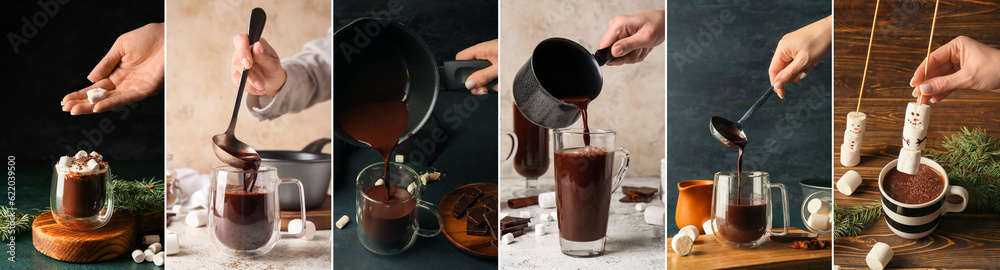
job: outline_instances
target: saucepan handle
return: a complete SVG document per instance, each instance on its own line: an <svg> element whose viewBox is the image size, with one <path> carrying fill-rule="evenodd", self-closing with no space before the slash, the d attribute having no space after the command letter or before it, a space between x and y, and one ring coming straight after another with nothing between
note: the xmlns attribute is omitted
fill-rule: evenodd
<svg viewBox="0 0 1000 270"><path fill-rule="evenodd" d="M465 83L469 76L475 72L493 65L491 62L482 60L454 60L452 61L445 61L440 69L441 82L444 89L455 90L467 90ZM487 87L497 84L497 80L494 80L486 84Z"/></svg>

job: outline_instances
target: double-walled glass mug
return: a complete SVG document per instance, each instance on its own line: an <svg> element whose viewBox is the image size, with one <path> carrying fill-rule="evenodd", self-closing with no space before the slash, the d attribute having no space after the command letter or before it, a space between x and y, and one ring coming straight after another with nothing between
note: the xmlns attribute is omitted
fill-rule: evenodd
<svg viewBox="0 0 1000 270"><path fill-rule="evenodd" d="M715 174L714 189L712 197L711 218L712 229L717 240L725 246L739 248L753 248L761 246L770 235L785 235L788 231L788 203L786 190L783 184L769 184L769 173L756 171L744 171L741 175L734 171L724 171ZM780 188L784 222L784 229L778 233L771 232L772 226L771 197L770 188Z"/></svg>
<svg viewBox="0 0 1000 270"><path fill-rule="evenodd" d="M213 242L219 251L232 256L243 257L262 255L270 251L275 245L278 239L297 239L302 237L305 231L304 222L298 234L280 233L280 210L277 190L279 184L294 184L298 186L301 210L301 219L306 221L303 185L297 179L279 179L276 168L268 166L260 166L258 170L243 170L228 166L214 167L210 184L212 189L209 205L208 229Z"/></svg>
<svg viewBox="0 0 1000 270"><path fill-rule="evenodd" d="M578 128L564 128L555 130L554 158L557 214L561 251L566 255L580 257L596 256L603 253L606 241L611 195L621 184L629 165L629 152L622 148L615 148L615 134L614 130L592 129L588 132ZM621 164L617 171L613 169L615 152L621 155Z"/></svg>
<svg viewBox="0 0 1000 270"><path fill-rule="evenodd" d="M417 236L433 237L439 234L444 225L443 213L435 205L420 199L422 184L417 173L407 166L397 163L389 163L388 171L389 179L383 179L386 167L381 161L370 165L362 170L357 177L356 188L356 218L360 226L356 231L360 241L365 248L374 253L384 255L391 255L401 253L413 245ZM433 230L420 228L417 217L419 211L418 207L430 211L437 219L439 227Z"/></svg>
<svg viewBox="0 0 1000 270"><path fill-rule="evenodd" d="M110 220L114 211L113 191L110 187L110 166L105 164L103 169L99 167L90 172L80 172L69 169L75 165L68 167L61 167L57 165L54 170L50 192L50 206L52 210L53 217L57 223L67 228L80 231L97 229L106 225Z"/></svg>

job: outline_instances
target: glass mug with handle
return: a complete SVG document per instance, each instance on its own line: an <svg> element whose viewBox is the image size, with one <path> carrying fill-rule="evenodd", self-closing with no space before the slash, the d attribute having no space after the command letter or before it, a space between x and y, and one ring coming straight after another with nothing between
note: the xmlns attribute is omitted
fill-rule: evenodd
<svg viewBox="0 0 1000 270"><path fill-rule="evenodd" d="M605 129L590 129L588 133L578 128L561 128L553 131L555 140L554 157L557 215L561 250L566 256L585 257L597 256L603 253L606 241L611 195L621 184L629 164L629 152L623 148L615 148L615 131ZM621 157L621 164L617 171L613 169L614 157L617 152Z"/></svg>
<svg viewBox="0 0 1000 270"><path fill-rule="evenodd" d="M225 254L238 257L246 257L267 254L276 244L278 239L299 239L305 234L305 221L297 234L280 233L280 210L277 190L279 184L295 184L298 188L302 221L306 220L304 196L304 188L298 179L279 179L276 168L268 166L260 166L258 170L243 170L228 166L214 167L210 185L212 191L209 203L208 223L209 233L217 249ZM246 187L252 184L252 189Z"/></svg>
<svg viewBox="0 0 1000 270"><path fill-rule="evenodd" d="M444 220L442 212L432 203L421 200L422 183L419 179L419 175L411 168L405 165L397 163L389 163L388 172L389 176L387 180L383 179L386 167L382 161L370 165L362 170L357 177L356 188L356 217L359 227L356 231L360 241L365 248L374 253L384 255L393 255L403 252L413 245L417 236L433 237L439 234L444 226ZM433 230L420 228L418 221L418 208L422 208L430 212L436 217L439 227Z"/></svg>
<svg viewBox="0 0 1000 270"><path fill-rule="evenodd" d="M743 171L741 175L734 171L724 171L716 173L712 198L711 219L712 229L717 240L727 247L740 248L755 248L764 244L770 235L781 236L787 234L789 225L787 192L783 184L770 184L768 173L757 171ZM780 232L772 232L771 188L780 188L784 223L784 229Z"/></svg>

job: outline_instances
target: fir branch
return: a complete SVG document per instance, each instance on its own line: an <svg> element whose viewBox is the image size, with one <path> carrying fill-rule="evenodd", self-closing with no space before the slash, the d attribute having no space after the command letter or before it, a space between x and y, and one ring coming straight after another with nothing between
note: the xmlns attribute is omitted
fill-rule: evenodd
<svg viewBox="0 0 1000 270"><path fill-rule="evenodd" d="M114 197L115 211L126 211L136 213L159 211L164 209L164 188L163 181L152 179L144 179L137 181L133 181L121 179L115 175L111 175L112 179L111 185Z"/></svg>
<svg viewBox="0 0 1000 270"><path fill-rule="evenodd" d="M1000 141L997 136L979 128L970 130L966 127L962 127L960 131L949 137L944 138L942 145L947 151L942 151L930 149L924 151L924 155L942 165L945 169L951 184L961 186L969 190L969 207L973 209L990 210L1000 214L1000 161Z"/></svg>
<svg viewBox="0 0 1000 270"><path fill-rule="evenodd" d="M0 240L7 242L11 237L26 231L30 231L34 220L38 215L38 213L31 213L24 211L11 209L4 206L0 206Z"/></svg>
<svg viewBox="0 0 1000 270"><path fill-rule="evenodd" d="M834 237L848 237L860 235L865 226L879 217L882 213L882 206L881 202L876 200L871 202L855 205L849 208L841 208L835 204L834 209L835 226Z"/></svg>

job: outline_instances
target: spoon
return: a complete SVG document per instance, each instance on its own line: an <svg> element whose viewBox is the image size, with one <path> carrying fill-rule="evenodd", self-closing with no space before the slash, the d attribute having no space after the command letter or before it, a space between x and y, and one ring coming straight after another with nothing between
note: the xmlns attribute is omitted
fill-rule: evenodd
<svg viewBox="0 0 1000 270"><path fill-rule="evenodd" d="M747 120L769 97L773 92L774 87L772 86L765 90L761 97L757 100L738 122L734 123L731 121L719 116L712 116L710 122L710 130L712 135L721 142L724 146L728 148L745 146L747 138L742 129Z"/></svg>
<svg viewBox="0 0 1000 270"><path fill-rule="evenodd" d="M235 105L230 123L226 132L222 134L217 134L212 137L214 153L219 159L233 167L246 169L253 163L260 164L260 158L258 153L245 143L235 138L234 132L241 103L242 98L248 75L248 70L243 70ZM260 8L256 8L252 10L248 34L249 44L254 44L259 40L266 20L266 13Z"/></svg>

